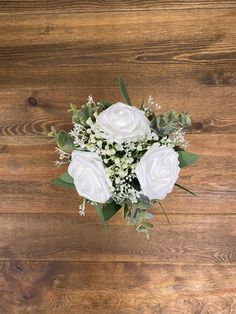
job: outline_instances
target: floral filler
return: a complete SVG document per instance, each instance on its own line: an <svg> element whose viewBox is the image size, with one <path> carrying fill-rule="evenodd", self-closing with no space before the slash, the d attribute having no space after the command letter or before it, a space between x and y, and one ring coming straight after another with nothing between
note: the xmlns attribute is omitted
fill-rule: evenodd
<svg viewBox="0 0 236 314"><path fill-rule="evenodd" d="M89 95L88 100L81 108L71 104L69 111L72 115L73 128L68 132L64 130L56 131L53 126L47 136L54 138L57 145L56 150L59 154L59 159L54 163L59 167L68 163L68 170L59 177L53 180L54 184L63 188L75 188L79 195L83 197L83 201L79 208L79 213L84 216L86 204L92 204L103 222L104 222L120 211L123 220L134 226L138 232L144 233L149 238L153 226L150 222L154 215L150 210L153 203L158 203L166 216L161 202L175 186L195 195L195 194L186 188L176 183L180 173L180 169L195 162L200 156L187 151L188 143L185 137L185 130L191 126L191 119L188 113L171 111L164 114L159 113L160 106L154 103L153 97L149 96L147 103L143 101L139 109L132 104L125 86L124 80L120 77L119 84L120 90L125 102L118 102L113 104L108 101L95 102Z"/></svg>

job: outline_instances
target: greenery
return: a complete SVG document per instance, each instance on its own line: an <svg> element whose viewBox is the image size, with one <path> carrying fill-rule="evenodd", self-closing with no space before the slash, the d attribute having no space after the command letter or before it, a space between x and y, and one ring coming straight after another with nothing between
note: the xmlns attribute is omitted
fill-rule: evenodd
<svg viewBox="0 0 236 314"><path fill-rule="evenodd" d="M196 162L200 157L199 155L191 153L191 152L184 151L180 150L182 151L178 151L179 156L180 168L182 168L190 165Z"/></svg>
<svg viewBox="0 0 236 314"><path fill-rule="evenodd" d="M130 144L124 144L124 151L118 150L116 145L102 140L99 149L107 152L107 155L103 157L104 166L113 171L112 183L117 182L117 169L124 172L124 176L131 181L130 185L135 193L137 192L138 198L135 202L129 197L119 202L115 197L110 199L103 205L84 199L82 209L83 215L85 203L93 205L103 224L120 211L123 219L130 224L134 225L137 231L145 234L149 238L153 225L148 221L155 216L149 211L153 203L158 203L169 224L170 222L164 208L159 200L149 200L147 196L141 194L139 182L131 170L131 166L136 164L152 144L158 141L162 145L166 145L172 147L177 151L179 158L179 166L182 168L190 165L197 161L199 156L193 153L187 151L181 146L185 133L181 130L188 129L191 125L191 116L186 112L182 112L178 113L172 110L164 114L156 114L149 106L148 108L143 98L141 108L150 122L150 126L154 135L142 142L136 143L132 149ZM55 140L59 154L59 160L55 163L59 166L70 162L72 151L78 149L78 141L82 141L85 145L83 150L89 150L100 141L95 136L95 144L89 142L91 137L91 127L96 124L96 117L103 111L110 107L112 103L106 100L95 103L90 95L87 102L80 107L80 108L73 104L70 105L69 111L72 115L72 123L80 127L81 133L78 133L77 143L72 131L60 130L58 133L53 126L47 136ZM75 188L74 181L67 171L52 181L54 185L64 188ZM127 104L131 106L131 101L126 88L124 79L120 76L119 81L120 92ZM175 186L195 196L197 195L188 189L175 182ZM127 161L126 151L130 149L130 160ZM115 184L119 187L119 182Z"/></svg>
<svg viewBox="0 0 236 314"><path fill-rule="evenodd" d="M122 95L127 103L127 104L131 106L131 101L127 91L126 88L124 80L121 76L119 79L119 85L120 91Z"/></svg>

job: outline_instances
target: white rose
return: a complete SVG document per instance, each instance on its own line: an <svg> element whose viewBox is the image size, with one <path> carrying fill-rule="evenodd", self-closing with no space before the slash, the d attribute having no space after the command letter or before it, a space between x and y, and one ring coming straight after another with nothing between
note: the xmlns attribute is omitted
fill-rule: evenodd
<svg viewBox="0 0 236 314"><path fill-rule="evenodd" d="M171 192L178 177L180 169L179 166L178 154L175 150L166 146L162 146L158 143L154 143L150 148L144 155L140 160L137 166L135 171L141 187L143 194L147 196L150 200L155 199L161 200L165 198L167 194Z"/></svg>
<svg viewBox="0 0 236 314"><path fill-rule="evenodd" d="M136 108L137 107L130 106L120 102L119 102L112 105L107 109L100 113L97 118L97 126L103 133L104 138L111 140L117 143L121 143L127 141L136 141L145 136L151 134L150 122L145 115L143 111Z"/></svg>
<svg viewBox="0 0 236 314"><path fill-rule="evenodd" d="M78 193L91 201L105 203L111 196L110 190L111 184L110 180L107 177L103 165L102 161L99 156L95 153L75 150L72 153L72 159L68 168L68 172L72 178L73 176L75 186Z"/></svg>

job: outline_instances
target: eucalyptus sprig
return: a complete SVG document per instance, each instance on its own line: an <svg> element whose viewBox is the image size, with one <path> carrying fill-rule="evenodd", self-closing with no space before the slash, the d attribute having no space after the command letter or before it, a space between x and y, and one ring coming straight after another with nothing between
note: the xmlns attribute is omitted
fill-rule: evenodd
<svg viewBox="0 0 236 314"><path fill-rule="evenodd" d="M174 186L194 196L196 194L180 184L175 182L180 169L191 165L197 161L199 156L187 150L188 143L185 138L185 133L191 125L191 116L186 112L177 112L173 110L166 113L155 113L160 106L154 102L153 97L149 96L147 101L143 99L140 109L134 108L127 90L124 79L119 77L119 89L126 104L120 103L113 104L106 100L96 101L90 96L82 106L71 104L69 110L72 117L72 127L70 131L62 130L57 131L53 126L46 136L56 141L56 150L59 154L59 159L55 162L58 167L69 163L69 169L53 180L53 184L62 188L76 189L84 198L79 213L84 217L86 205L92 205L105 227L107 221L119 212L123 220L135 227L136 231L145 234L149 240L154 225L149 221L155 217L151 209L154 203L158 203L170 225L170 221L164 207L160 201L166 196ZM93 197L92 191L98 194L93 185L101 182L108 195L102 203L99 199L100 195ZM155 158L163 147L165 151L156 164L152 164L152 159L146 166L144 160L154 148L155 153L151 158ZM153 186L149 184L149 188L153 189L152 193L144 187L147 180L151 181L153 177L157 182L164 177L159 193L154 181ZM101 113L107 113L105 120L105 129L98 123ZM175 178L164 180L167 175L174 169ZM174 184L164 193L161 189L169 182ZM149 178L145 172L150 170L157 173ZM166 165L174 159L175 163L169 169L165 169ZM129 138L126 133L132 132L135 129L135 136ZM143 127L143 134L139 135L141 126ZM99 188L99 194L103 193L103 189ZM88 176L95 176L93 181ZM132 119L125 118L130 114ZM91 169L87 168L90 161ZM114 137L118 133L118 140ZM138 166L141 174L137 172ZM95 175L96 171L98 171L97 178ZM171 158L165 156L171 154ZM166 160L162 165L162 159ZM87 187L88 193L84 192ZM127 128L127 132L122 129ZM139 166L144 163L144 167Z"/></svg>

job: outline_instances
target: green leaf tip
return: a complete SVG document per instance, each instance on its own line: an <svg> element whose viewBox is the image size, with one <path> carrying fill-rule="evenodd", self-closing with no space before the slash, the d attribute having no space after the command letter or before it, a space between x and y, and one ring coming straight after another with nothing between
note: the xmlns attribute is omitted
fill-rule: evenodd
<svg viewBox="0 0 236 314"><path fill-rule="evenodd" d="M105 221L108 220L114 215L118 212L121 207L121 205L120 204L116 204L113 200L112 202L106 203L103 205L102 210L103 216Z"/></svg>
<svg viewBox="0 0 236 314"><path fill-rule="evenodd" d="M196 197L198 196L193 192L185 187L182 186L182 185L175 183L175 187L176 186L181 189L187 192Z"/></svg>
<svg viewBox="0 0 236 314"><path fill-rule="evenodd" d="M60 130L57 135L56 137L56 141L59 148L60 148L64 151L69 153L73 151L75 148L73 143L73 139L70 135L69 133L64 130Z"/></svg>
<svg viewBox="0 0 236 314"><path fill-rule="evenodd" d="M182 168L190 165L197 161L200 157L199 155L191 153L192 152L182 151L177 151L177 152L179 156L179 164L180 168Z"/></svg>
<svg viewBox="0 0 236 314"><path fill-rule="evenodd" d="M52 180L52 183L57 186L64 188L75 188L74 181L72 177L67 173L69 172L66 172L64 173L60 176L59 177Z"/></svg>
<svg viewBox="0 0 236 314"><path fill-rule="evenodd" d="M53 184L62 188L75 188L74 184L68 183L62 180L58 177L58 178L53 179L52 182Z"/></svg>
<svg viewBox="0 0 236 314"><path fill-rule="evenodd" d="M119 79L119 86L121 94L127 103L127 104L131 106L131 101L127 91L126 88L124 79L120 76Z"/></svg>

